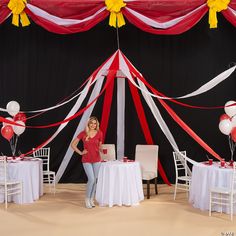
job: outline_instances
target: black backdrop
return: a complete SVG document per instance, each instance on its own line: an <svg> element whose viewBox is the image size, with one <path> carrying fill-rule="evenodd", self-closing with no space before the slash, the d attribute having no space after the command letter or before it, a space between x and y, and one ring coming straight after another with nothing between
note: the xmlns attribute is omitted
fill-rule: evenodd
<svg viewBox="0 0 236 236"><path fill-rule="evenodd" d="M21 106L21 110L34 110L52 106L70 94L80 86L97 67L117 50L116 30L108 26L108 19L89 31L82 33L67 35L59 35L48 32L32 22L30 26L25 28L18 28L11 25L10 19L0 26L0 107L5 107L8 102L13 100L18 101ZM129 24L119 29L120 47L123 52L144 76L148 82L160 91L170 96L179 96L191 92L234 64L236 60L236 37L235 28L219 14L218 18L219 22L218 29L210 30L208 24L206 15L194 28L183 34L179 35L168 36L154 35L143 32ZM219 116L223 113L223 109L217 110L208 110L190 109L167 102L187 124L222 157L229 159L230 153L226 136L220 133L218 128ZM233 73L230 78L205 94L183 101L190 104L209 106L223 105L229 100L235 100L235 90L236 86L235 73ZM145 142L129 91L127 86L126 93L126 132L125 155L133 157L136 144ZM173 182L175 175L172 157L172 148L159 128L147 106L144 103L146 114L155 143L160 146L159 157L169 180ZM206 160L206 151L181 129L157 103L166 122L174 136L180 149L187 151L189 157L197 161ZM51 147L51 169L57 171L64 156L79 121L80 117L69 123L66 127L49 146ZM28 129L19 137L18 148L23 153L38 145L48 138L56 128L42 129ZM60 182L84 182L86 178L79 158L74 154ZM29 125L41 125L63 120L73 104L63 107L26 122ZM116 89L114 96L106 143L116 143ZM10 145L4 138L0 136L0 152L10 155ZM100 98L93 112L100 120L103 98ZM0 114L5 117L10 116L5 113ZM159 182L163 182L160 177Z"/></svg>

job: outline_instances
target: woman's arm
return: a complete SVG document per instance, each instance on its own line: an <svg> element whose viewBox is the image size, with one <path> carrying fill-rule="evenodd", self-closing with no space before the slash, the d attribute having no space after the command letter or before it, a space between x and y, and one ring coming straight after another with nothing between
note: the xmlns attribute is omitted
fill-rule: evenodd
<svg viewBox="0 0 236 236"><path fill-rule="evenodd" d="M80 151L77 147L78 144L80 140L77 138L76 138L72 141L71 145L72 149L77 153L80 155L83 155L87 153L87 150Z"/></svg>

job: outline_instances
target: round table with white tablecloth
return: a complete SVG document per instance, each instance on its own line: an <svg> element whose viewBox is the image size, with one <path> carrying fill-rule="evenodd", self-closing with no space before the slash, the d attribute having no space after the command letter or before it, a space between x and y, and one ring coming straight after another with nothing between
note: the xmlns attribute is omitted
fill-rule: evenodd
<svg viewBox="0 0 236 236"><path fill-rule="evenodd" d="M193 166L192 175L192 180L190 188L189 202L192 203L195 208L198 208L202 210L209 210L210 192L210 188L215 187L229 187L231 182L233 172L233 168L227 165L225 169L220 166L220 162L214 162L213 165L209 165L206 163L199 163ZM221 212L221 208L218 206L213 206L212 210ZM227 213L230 211L224 207L223 207L222 211ZM236 212L236 207L235 205L234 212L235 214Z"/></svg>
<svg viewBox="0 0 236 236"><path fill-rule="evenodd" d="M42 194L43 196L43 179L42 160L32 158L32 159L21 161L8 161L7 166L8 164L7 170L8 168L8 176L9 180L17 180L22 181L22 185L23 189L22 188L23 200L23 204L29 203L33 203L36 199L37 201ZM16 203L20 203L20 196L18 195L8 196L8 201L12 201ZM0 202L3 202L4 198L4 194L0 194Z"/></svg>
<svg viewBox="0 0 236 236"><path fill-rule="evenodd" d="M99 172L96 193L96 199L100 206L107 206L112 207L114 204L119 206L124 205L131 206L138 205L144 198L141 173L140 164L136 162L108 161L110 162L105 162L101 163L101 166Z"/></svg>

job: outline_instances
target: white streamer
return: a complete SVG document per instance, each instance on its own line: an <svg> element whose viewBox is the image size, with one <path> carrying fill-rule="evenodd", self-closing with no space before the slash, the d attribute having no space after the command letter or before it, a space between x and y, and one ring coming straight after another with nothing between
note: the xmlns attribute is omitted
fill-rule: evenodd
<svg viewBox="0 0 236 236"><path fill-rule="evenodd" d="M159 99L167 99L165 100L172 99L179 99L192 97L207 92L230 76L234 71L236 67L236 66L234 66L220 74L213 79L202 86L198 89L193 92L183 96L179 97L165 97L159 96L148 91L143 91L153 97L155 97ZM141 90L142 90L132 79L131 82L131 83ZM128 62L135 68L130 61ZM141 76L142 76L141 73L136 70ZM120 56L123 57L123 56L120 52ZM131 74L130 77L131 78L132 78ZM128 60L127 57L126 59Z"/></svg>
<svg viewBox="0 0 236 236"><path fill-rule="evenodd" d="M125 143L124 145L125 138L125 79L123 78L117 78L117 159L119 160L123 158L124 156Z"/></svg>
<svg viewBox="0 0 236 236"><path fill-rule="evenodd" d="M153 115L156 120L162 131L165 135L167 139L175 151L177 152L190 163L195 164L196 162L186 156L186 157L180 153L178 146L177 145L174 138L165 122L160 113L154 102L152 97L147 93L147 89L143 82L142 81L138 79L138 82L140 86L136 86L136 87L140 88L141 91L143 96L149 107ZM120 68L122 71L132 83L132 84L136 85L136 83L134 82L129 70L128 66L125 61L123 57L124 56L120 56ZM190 175L191 171L191 170L188 168L187 170Z"/></svg>
<svg viewBox="0 0 236 236"><path fill-rule="evenodd" d="M92 101L99 95L104 78L103 77L104 71L108 70L115 57L117 53L115 53L102 67L98 72L96 77L97 81L95 86L89 99L88 104ZM58 183L62 176L74 152L72 148L69 146L60 166L57 172L56 177L56 182ZM84 130L84 129L89 118L91 114L96 103L95 101L83 114L83 115L80 121L71 141L77 136L80 131Z"/></svg>

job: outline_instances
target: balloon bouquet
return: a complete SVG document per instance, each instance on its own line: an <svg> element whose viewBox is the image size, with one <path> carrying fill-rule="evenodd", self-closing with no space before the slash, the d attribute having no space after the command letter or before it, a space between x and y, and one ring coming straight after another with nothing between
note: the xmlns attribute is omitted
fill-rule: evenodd
<svg viewBox="0 0 236 236"><path fill-rule="evenodd" d="M14 122L20 125L22 125L21 126L10 124L3 122L3 126L1 129L1 133L2 135L10 144L11 149L13 157L15 156L16 149L18 138L25 130L26 115L22 112L18 112L20 111L20 105L16 101L12 101L7 104L6 109L9 115L13 116L11 117L6 117L6 119L12 122Z"/></svg>
<svg viewBox="0 0 236 236"><path fill-rule="evenodd" d="M220 130L223 134L228 135L229 143L231 154L231 161L233 161L233 159L236 143L236 101L229 101L224 105L225 114L222 114L220 118L219 127Z"/></svg>

